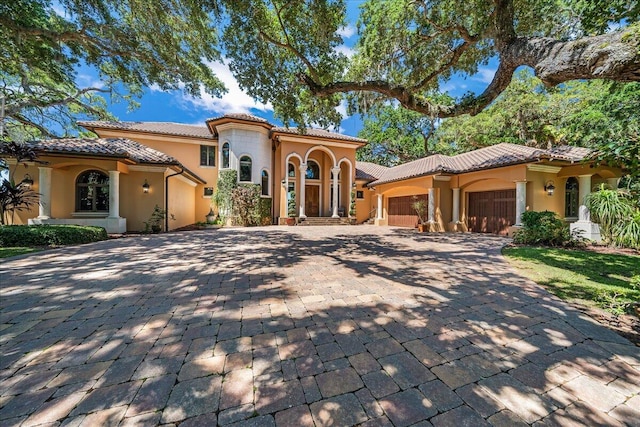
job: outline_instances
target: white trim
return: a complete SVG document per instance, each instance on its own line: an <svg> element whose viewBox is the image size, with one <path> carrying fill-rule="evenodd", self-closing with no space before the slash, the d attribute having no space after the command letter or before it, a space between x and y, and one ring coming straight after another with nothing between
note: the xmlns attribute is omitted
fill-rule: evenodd
<svg viewBox="0 0 640 427"><path fill-rule="evenodd" d="M317 145L310 148L306 151L304 159L306 164L309 159L310 154L315 151L322 151L326 153L330 156L333 161L332 167L338 166L335 155L330 149L324 146L320 145Z"/></svg>
<svg viewBox="0 0 640 427"><path fill-rule="evenodd" d="M159 173L167 173L171 169L166 167L152 166L130 165L128 167L130 171L150 172Z"/></svg>
<svg viewBox="0 0 640 427"><path fill-rule="evenodd" d="M172 176L172 178L176 178L179 180L184 182L192 187L196 187L197 185L197 183L196 183L191 180L187 178L182 174L180 174Z"/></svg>
<svg viewBox="0 0 640 427"><path fill-rule="evenodd" d="M227 170L231 168L231 155L232 151L231 150L231 144L229 140L225 139L223 143L221 145L220 143L220 148L219 169ZM223 159L223 152L224 144L228 144L229 148L228 153L228 166L224 167L223 164L224 164Z"/></svg>
<svg viewBox="0 0 640 427"><path fill-rule="evenodd" d="M527 164L527 169L531 171L537 172L552 173L557 174L562 168L563 167L546 165L536 164Z"/></svg>
<svg viewBox="0 0 640 427"><path fill-rule="evenodd" d="M327 139L321 137L312 139L298 136L286 136L281 134L277 137L283 142L288 142L299 143L312 144L317 145L320 139L322 139L322 144L325 146L329 146L341 148L353 148L355 145L364 147L365 143L356 141L350 142L340 142Z"/></svg>
<svg viewBox="0 0 640 427"><path fill-rule="evenodd" d="M434 175L433 177L434 181L437 181L448 182L451 180L451 176L441 175Z"/></svg>

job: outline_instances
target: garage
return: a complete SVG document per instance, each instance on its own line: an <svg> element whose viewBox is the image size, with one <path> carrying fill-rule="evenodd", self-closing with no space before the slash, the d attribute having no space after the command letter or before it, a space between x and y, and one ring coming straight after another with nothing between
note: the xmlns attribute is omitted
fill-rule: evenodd
<svg viewBox="0 0 640 427"><path fill-rule="evenodd" d="M415 201L419 199L428 200L428 196L424 194L422 195L418 195L399 197L390 197L388 203L388 225L392 226L409 227L417 227L419 218L412 206Z"/></svg>
<svg viewBox="0 0 640 427"><path fill-rule="evenodd" d="M515 189L506 190L477 192L468 193L468 227L470 231L484 233L490 233L506 235L509 227L515 223L516 201Z"/></svg>

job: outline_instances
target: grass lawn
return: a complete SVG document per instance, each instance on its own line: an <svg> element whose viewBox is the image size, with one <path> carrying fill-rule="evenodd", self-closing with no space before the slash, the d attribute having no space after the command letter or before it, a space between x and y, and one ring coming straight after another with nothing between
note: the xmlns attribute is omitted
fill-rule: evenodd
<svg viewBox="0 0 640 427"><path fill-rule="evenodd" d="M640 257L630 255L604 254L586 251L532 247L511 247L503 249L503 253L510 263L523 275L541 285L562 299L604 309L614 314L631 313L629 303L640 301Z"/></svg>
<svg viewBox="0 0 640 427"><path fill-rule="evenodd" d="M0 258L5 258L25 254L42 250L41 248L25 247L0 247Z"/></svg>

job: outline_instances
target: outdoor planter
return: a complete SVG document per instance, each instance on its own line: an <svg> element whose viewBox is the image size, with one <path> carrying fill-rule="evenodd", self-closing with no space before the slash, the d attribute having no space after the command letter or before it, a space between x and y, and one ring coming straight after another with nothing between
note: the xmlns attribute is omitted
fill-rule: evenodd
<svg viewBox="0 0 640 427"><path fill-rule="evenodd" d="M294 226L296 222L295 218L292 218L290 217L286 219L286 224L289 226Z"/></svg>
<svg viewBox="0 0 640 427"><path fill-rule="evenodd" d="M429 225L427 224L418 224L418 232L422 233L424 232L428 232L429 230Z"/></svg>

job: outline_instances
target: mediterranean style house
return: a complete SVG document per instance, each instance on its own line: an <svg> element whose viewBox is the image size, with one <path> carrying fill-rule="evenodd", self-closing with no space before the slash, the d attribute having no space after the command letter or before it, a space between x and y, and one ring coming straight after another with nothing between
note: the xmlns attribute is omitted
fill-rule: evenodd
<svg viewBox="0 0 640 427"><path fill-rule="evenodd" d="M591 222L584 201L586 195L601 182L615 187L621 171L613 168L595 167L587 161L589 150L563 146L546 150L511 144L500 144L453 156L434 155L391 168L356 161L356 152L367 140L322 130L308 129L302 135L297 129L274 126L262 118L247 114L227 114L207 120L205 126L160 122L80 122L81 126L97 134L97 138L58 139L30 142L37 152L42 163L26 164L25 179L40 195L40 203L36 210L18 212L18 224L80 224L104 226L109 233L140 232L157 204L172 218L164 223L167 231L203 221L212 206L212 200L220 170L236 170L239 183L259 184L262 197L271 199L273 224L283 224L288 215L288 198L294 196L297 221L309 224L316 217L325 218L325 223L339 223L348 214L354 197L356 222L393 226L416 227L418 218L412 204L422 198L427 206L427 224L430 231L467 231L506 234L519 225L520 215L527 210L552 210L593 240L599 239L598 227Z"/></svg>

